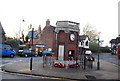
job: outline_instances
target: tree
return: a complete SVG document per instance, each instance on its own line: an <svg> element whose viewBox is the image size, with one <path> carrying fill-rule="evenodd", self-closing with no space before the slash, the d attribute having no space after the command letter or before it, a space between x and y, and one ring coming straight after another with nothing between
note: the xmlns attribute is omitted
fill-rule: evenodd
<svg viewBox="0 0 120 81"><path fill-rule="evenodd" d="M25 38L26 41L24 42L27 43L29 39L28 34Z"/></svg>
<svg viewBox="0 0 120 81"><path fill-rule="evenodd" d="M99 48L101 49L101 52L106 53L110 53L110 48L107 46Z"/></svg>
<svg viewBox="0 0 120 81"><path fill-rule="evenodd" d="M88 24L84 26L86 27L83 28L83 33L84 35L88 35L88 36L90 40L95 39L95 38L100 36L100 32L97 32L97 31L93 29L93 27Z"/></svg>
<svg viewBox="0 0 120 81"><path fill-rule="evenodd" d="M5 45L6 44L11 45L11 47L16 48L19 46L18 42L19 41L9 37L6 37Z"/></svg>
<svg viewBox="0 0 120 81"><path fill-rule="evenodd" d="M89 47L92 52L98 52L98 47L99 47L97 42L92 40L95 39L95 38L100 36L100 32L97 32L97 31L93 29L93 27L88 24L84 26L86 27L83 28L83 33L84 35L88 35L88 36L90 40L90 47Z"/></svg>
<svg viewBox="0 0 120 81"><path fill-rule="evenodd" d="M97 51L98 53L98 48L99 48L98 44L95 42L90 42L90 47L89 47L91 51L96 53Z"/></svg>

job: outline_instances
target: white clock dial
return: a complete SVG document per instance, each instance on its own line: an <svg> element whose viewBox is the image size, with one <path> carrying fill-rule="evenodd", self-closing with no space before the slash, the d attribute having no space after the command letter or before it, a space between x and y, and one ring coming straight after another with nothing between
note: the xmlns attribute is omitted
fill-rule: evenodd
<svg viewBox="0 0 120 81"><path fill-rule="evenodd" d="M75 40L75 35L73 34L70 35L70 40L73 41Z"/></svg>

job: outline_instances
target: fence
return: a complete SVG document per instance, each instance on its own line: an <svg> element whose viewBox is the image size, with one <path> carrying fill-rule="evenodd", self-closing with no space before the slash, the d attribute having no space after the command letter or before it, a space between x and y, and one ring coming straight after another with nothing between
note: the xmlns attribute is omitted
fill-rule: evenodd
<svg viewBox="0 0 120 81"><path fill-rule="evenodd" d="M89 60L85 58L79 58L76 60L65 60L67 61L63 60L57 60L56 61L57 57L49 56L43 56L43 68L46 67L54 67L52 66L60 68L67 68L65 69L70 68L76 68L85 69L83 70L88 69L92 69L93 67L93 63L94 61L93 60Z"/></svg>

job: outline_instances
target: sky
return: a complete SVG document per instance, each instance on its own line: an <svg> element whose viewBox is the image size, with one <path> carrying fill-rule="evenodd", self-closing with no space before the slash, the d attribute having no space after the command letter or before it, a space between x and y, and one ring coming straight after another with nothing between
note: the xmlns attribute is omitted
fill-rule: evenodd
<svg viewBox="0 0 120 81"><path fill-rule="evenodd" d="M28 27L31 23L35 29L38 29L39 25L41 25L42 30L45 26L47 18L48 19L50 19L50 24L54 26L55 26L57 21L63 20L67 20L76 22L80 23L80 27L79 25L80 30L80 34L82 34L82 30L85 25L90 24L96 31L101 32L100 39L100 40L104 40L103 44L104 46L109 45L107 46L111 45L109 43L110 40L116 38L118 35L118 4L119 0L0 0L0 20L5 31L7 36L14 37L16 36L14 35L19 33L19 29L23 30L28 31ZM21 22L24 18L25 22Z"/></svg>

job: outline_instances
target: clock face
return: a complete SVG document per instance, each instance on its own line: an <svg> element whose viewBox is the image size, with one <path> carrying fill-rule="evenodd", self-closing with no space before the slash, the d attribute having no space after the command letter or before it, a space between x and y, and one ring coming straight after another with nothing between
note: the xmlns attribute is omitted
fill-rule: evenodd
<svg viewBox="0 0 120 81"><path fill-rule="evenodd" d="M70 40L73 41L75 40L75 35L73 34L70 35Z"/></svg>

